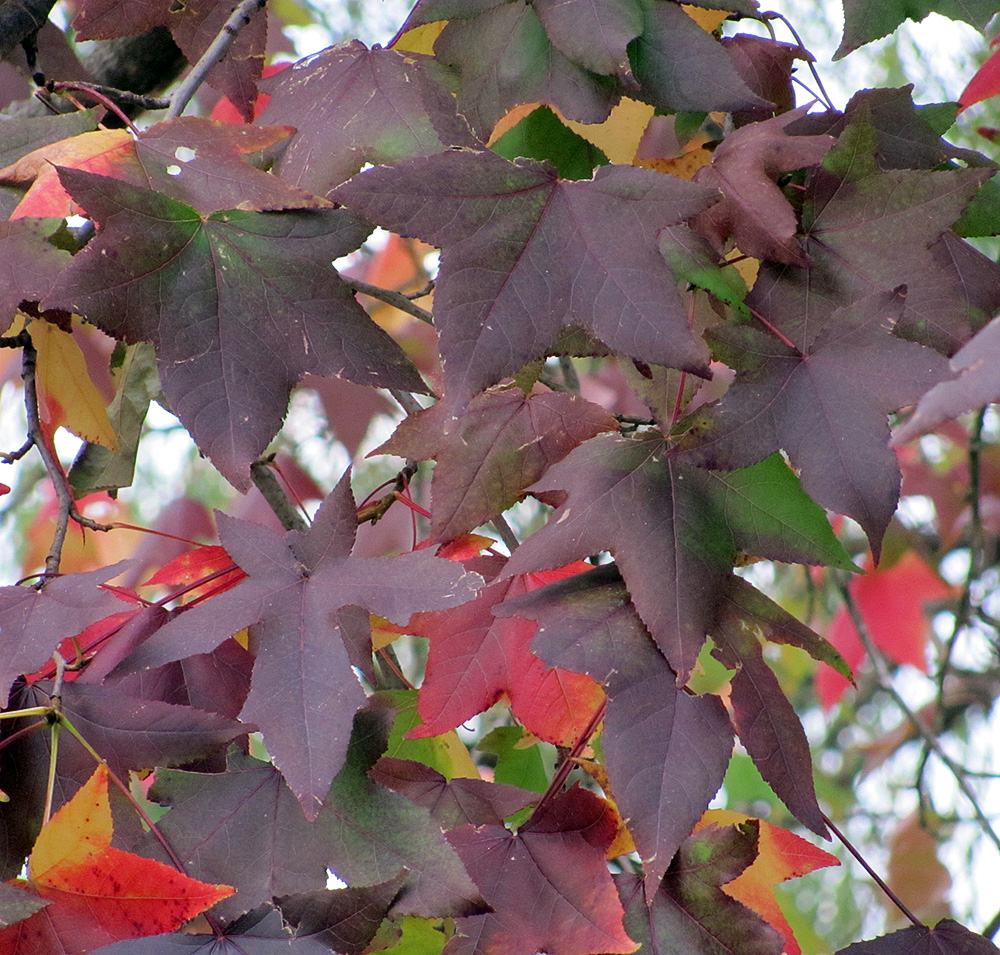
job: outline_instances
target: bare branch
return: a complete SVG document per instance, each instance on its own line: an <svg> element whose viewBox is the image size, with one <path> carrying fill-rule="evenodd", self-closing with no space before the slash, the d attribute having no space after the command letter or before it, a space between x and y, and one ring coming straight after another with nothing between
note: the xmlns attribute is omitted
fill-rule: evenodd
<svg viewBox="0 0 1000 955"><path fill-rule="evenodd" d="M242 0L225 23L219 33L199 60L173 93L166 119L172 119L180 116L193 96L204 82L209 72L223 59L239 33L250 21L255 13L262 9L266 4L266 0Z"/></svg>
<svg viewBox="0 0 1000 955"><path fill-rule="evenodd" d="M400 292L381 288L348 276L342 276L343 282L354 290L384 302L433 326L434 321L431 313L417 305L407 296Z"/></svg>
<svg viewBox="0 0 1000 955"><path fill-rule="evenodd" d="M270 460L261 460L253 463L250 468L252 480L277 518L286 530L306 531L309 527L301 514L286 495L270 465Z"/></svg>

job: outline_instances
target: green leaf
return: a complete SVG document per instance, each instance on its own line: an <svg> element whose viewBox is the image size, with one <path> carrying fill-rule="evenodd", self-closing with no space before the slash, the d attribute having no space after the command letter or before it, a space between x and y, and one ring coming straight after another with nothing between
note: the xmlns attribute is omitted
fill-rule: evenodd
<svg viewBox="0 0 1000 955"><path fill-rule="evenodd" d="M541 105L499 138L491 148L500 155L508 159L527 158L552 161L562 179L591 179L595 167L608 164L608 159L600 149L564 125L549 107Z"/></svg>

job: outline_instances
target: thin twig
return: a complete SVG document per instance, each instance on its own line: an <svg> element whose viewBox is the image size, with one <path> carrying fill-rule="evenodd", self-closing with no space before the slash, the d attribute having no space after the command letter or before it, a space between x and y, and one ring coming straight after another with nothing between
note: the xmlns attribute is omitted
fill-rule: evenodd
<svg viewBox="0 0 1000 955"><path fill-rule="evenodd" d="M500 536L502 541L512 554L519 545L519 541L507 521L502 515L499 515L491 521L494 528Z"/></svg>
<svg viewBox="0 0 1000 955"><path fill-rule="evenodd" d="M915 733L946 767L954 777L959 788L970 804L974 815L984 833L1000 852L1000 839L978 804L977 796L966 779L961 767L943 749L934 734L928 730L909 706L894 685L884 658L880 650L871 638L866 625L846 585L841 584L840 589L850 617L872 663L882 689L889 694L913 728Z"/></svg>
<svg viewBox="0 0 1000 955"><path fill-rule="evenodd" d="M56 495L58 510L56 529L50 549L45 561L46 575L58 574L64 544L70 518L82 526L97 531L106 531L111 529L81 515L77 509L66 475L45 438L41 425L36 385L37 353L27 332L23 332L22 378L25 394L24 398L30 439L39 451Z"/></svg>
<svg viewBox="0 0 1000 955"><path fill-rule="evenodd" d="M992 939L1000 929L1000 911L998 911L990 921L983 929L981 934L988 939Z"/></svg>
<svg viewBox="0 0 1000 955"><path fill-rule="evenodd" d="M102 97L125 106L132 106L148 110L161 110L169 108L171 101L170 97L155 97L142 95L112 87L80 81L69 81L52 83L52 90L57 92L63 89L78 90L82 92L92 93L95 97Z"/></svg>
<svg viewBox="0 0 1000 955"><path fill-rule="evenodd" d="M408 414L415 414L426 409L421 406L412 393L398 389L389 389L391 395L403 409Z"/></svg>
<svg viewBox="0 0 1000 955"><path fill-rule="evenodd" d="M83 90L79 84L70 82L61 82L59 83L50 83L47 88L54 92L59 92L67 95L71 91L87 92L103 106L117 117L134 135L138 137L139 131L132 121L123 111L119 105L103 93L99 91L91 85Z"/></svg>
<svg viewBox="0 0 1000 955"><path fill-rule="evenodd" d="M836 108L828 94L813 61L807 58L806 63L815 80L825 105L831 110L835 110ZM769 12L762 15L765 23L771 19L777 19L781 21L793 36L799 48L805 51L806 49L800 36L793 26L785 16L779 13L773 12Z"/></svg>
<svg viewBox="0 0 1000 955"><path fill-rule="evenodd" d="M840 830L826 814L822 814L823 820L828 827L837 837L845 847L886 895L913 924L919 927L923 927L923 923L916 917L881 878Z"/></svg>
<svg viewBox="0 0 1000 955"><path fill-rule="evenodd" d="M10 464L24 457L31 449L34 445L33 439L29 437L19 449L13 452L0 452L0 463Z"/></svg>
<svg viewBox="0 0 1000 955"><path fill-rule="evenodd" d="M277 518L285 529L306 532L308 525L299 511L284 492L268 460L260 460L253 463L250 468L252 480Z"/></svg>
<svg viewBox="0 0 1000 955"><path fill-rule="evenodd" d="M357 292L379 300L417 318L426 323L433 325L434 321L432 313L415 304L408 296L400 292L379 287L348 276L341 276L344 283Z"/></svg>
<svg viewBox="0 0 1000 955"><path fill-rule="evenodd" d="M211 70L223 59L239 33L251 20L254 14L265 6L267 0L243 0L232 13L205 52L173 93L166 118L173 119L181 116L188 103L203 83Z"/></svg>
<svg viewBox="0 0 1000 955"><path fill-rule="evenodd" d="M567 356L558 356L558 362L567 390L572 393L578 395L580 394L580 382L575 367L571 358Z"/></svg>

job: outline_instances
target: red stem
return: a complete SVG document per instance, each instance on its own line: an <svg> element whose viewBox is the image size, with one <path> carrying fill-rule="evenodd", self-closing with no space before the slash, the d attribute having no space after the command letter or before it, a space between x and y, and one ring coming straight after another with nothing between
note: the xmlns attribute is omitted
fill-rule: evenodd
<svg viewBox="0 0 1000 955"><path fill-rule="evenodd" d="M782 332L757 311L748 307L752 315L765 326L765 328L778 338L781 342L801 356L803 354L794 343Z"/></svg>

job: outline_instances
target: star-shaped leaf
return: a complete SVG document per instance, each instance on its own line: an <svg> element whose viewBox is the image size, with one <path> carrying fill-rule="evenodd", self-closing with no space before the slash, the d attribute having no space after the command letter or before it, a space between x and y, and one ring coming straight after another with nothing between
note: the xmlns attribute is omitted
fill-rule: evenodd
<svg viewBox="0 0 1000 955"><path fill-rule="evenodd" d="M600 168L591 181L559 181L549 166L526 160L513 164L491 153L454 151L363 173L333 192L333 197L393 231L422 238L442 248L442 264L434 299L448 398L462 406L478 392L547 353L565 325L581 325L607 345L637 359L706 375L705 352L691 335L674 278L656 247L658 231L703 209L716 198L713 191L643 169L617 166Z"/></svg>
<svg viewBox="0 0 1000 955"><path fill-rule="evenodd" d="M1000 949L984 936L973 932L951 919L943 919L934 926L911 926L893 933L866 941L854 943L839 951L836 955L995 955Z"/></svg>
<svg viewBox="0 0 1000 955"><path fill-rule="evenodd" d="M899 496L900 472L889 444L888 413L916 400L926 389L949 375L946 359L930 349L889 335L902 310L904 297L890 293L874 295L829 315L825 330L810 328L815 336L800 345L780 327L765 331L751 325L719 327L709 333L718 357L738 370L737 378L719 405L707 414L693 440L695 447L685 458L704 466L728 468L746 465L781 448L801 474L804 489L821 505L856 519L866 532L876 557Z"/></svg>
<svg viewBox="0 0 1000 955"><path fill-rule="evenodd" d="M137 649L122 666L132 670L159 665L211 649L240 629L252 623L256 656L252 686L241 716L261 727L270 752L310 818L314 818L333 777L343 763L354 714L366 701L340 634L338 611L356 605L402 624L417 610L455 606L471 598L482 578L424 550L397 557L359 558L351 556L356 530L356 512L347 475L321 506L308 531L282 534L220 514L217 518L222 545L249 577L232 589L186 611Z"/></svg>
<svg viewBox="0 0 1000 955"><path fill-rule="evenodd" d="M367 47L357 39L306 58L264 85L272 96L259 122L276 122L297 127L298 132L274 168L281 179L314 193L323 194L351 177L367 163L386 163L439 152L451 146L473 147L478 142L456 110L443 68L431 57Z"/></svg>
<svg viewBox="0 0 1000 955"><path fill-rule="evenodd" d="M127 341L151 340L156 348L161 383L172 408L219 470L240 490L250 487L248 468L280 427L292 386L307 372L336 375L367 384L424 391L423 383L390 337L371 322L329 262L359 246L369 227L341 210L264 213L229 211L203 217L196 210L163 195L103 177L63 169L61 180L102 229L60 278L46 303L78 312L110 334Z"/></svg>
<svg viewBox="0 0 1000 955"><path fill-rule="evenodd" d="M603 431L615 430L618 422L601 407L569 394L543 393L526 396L518 387L489 391L473 399L457 421L449 421L446 406L442 403L406 418L378 452L398 454L408 458L437 460L432 483L432 535L442 541L454 539L491 519L517 501L527 487L541 477L549 467L583 441Z"/></svg>
<svg viewBox="0 0 1000 955"><path fill-rule="evenodd" d="M501 826L464 826L449 833L447 838L459 853L493 911L457 920L458 936L449 946L449 955L533 955L540 950L555 955L575 955L580 952L631 953L638 947L621 928L622 911L603 855L618 829L615 816L606 802L588 791L575 788L554 798L514 834Z"/></svg>
<svg viewBox="0 0 1000 955"><path fill-rule="evenodd" d="M691 467L674 457L662 437L654 433L631 438L603 434L582 444L552 468L531 490L568 492L568 498L544 527L526 540L513 555L502 576L553 566L607 550L615 556L638 613L683 684L687 679L699 653L738 550L786 561L824 562L844 559L820 510L810 501L780 458L729 475L715 475ZM774 493L776 480L786 488L779 496Z"/></svg>
<svg viewBox="0 0 1000 955"><path fill-rule="evenodd" d="M60 273L72 261L69 253L54 246L49 240L59 227L59 220L20 219L22 220L0 222L0 322L7 330L14 318L21 301L37 302L46 296Z"/></svg>
<svg viewBox="0 0 1000 955"><path fill-rule="evenodd" d="M836 141L830 136L790 136L785 133L787 126L806 113L804 107L774 118L751 124L733 132L713 153L711 166L702 168L695 176L695 182L719 188L725 196L724 200L698 215L693 226L712 240L719 252L723 251L726 240L731 237L742 253L758 258L805 266L806 259L795 237L798 227L795 211L774 181L776 174L818 164Z"/></svg>

